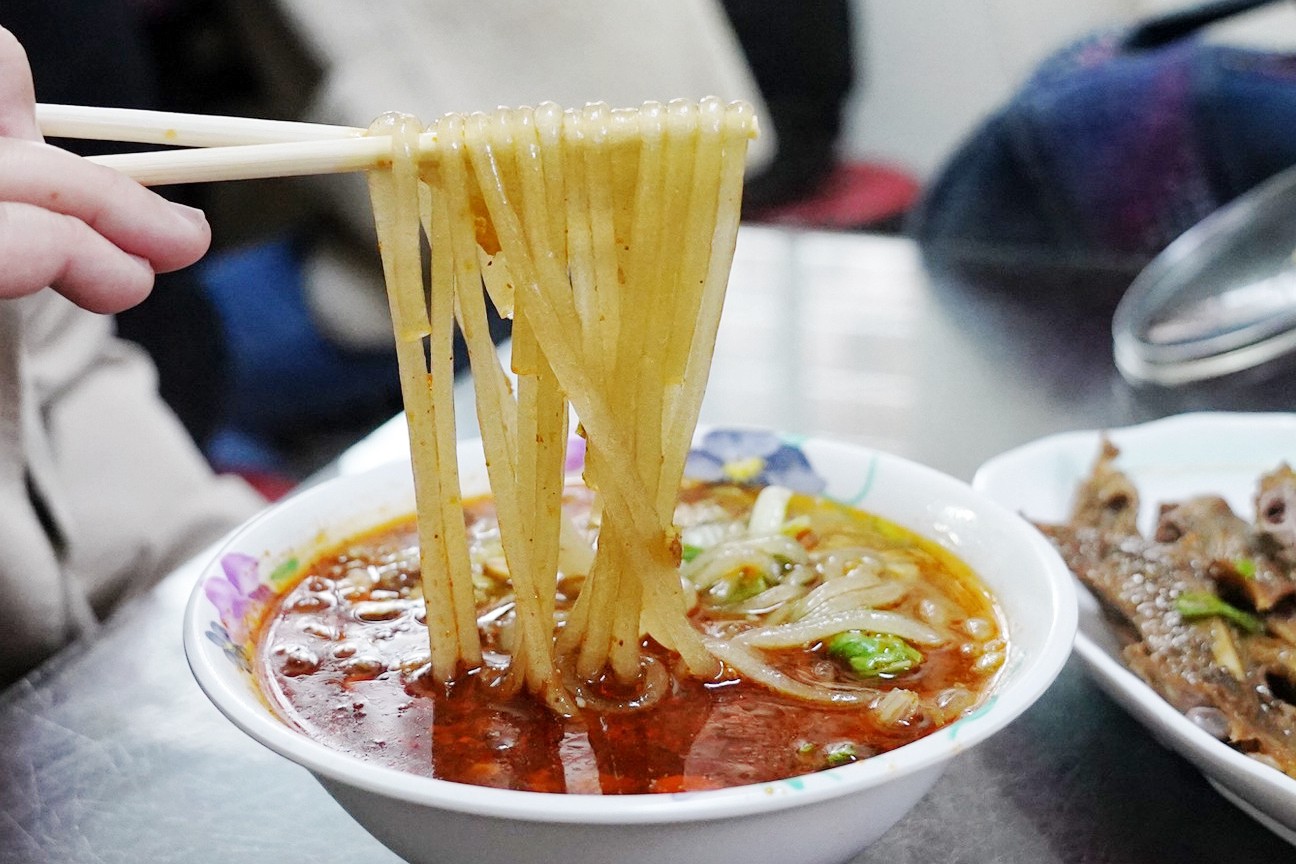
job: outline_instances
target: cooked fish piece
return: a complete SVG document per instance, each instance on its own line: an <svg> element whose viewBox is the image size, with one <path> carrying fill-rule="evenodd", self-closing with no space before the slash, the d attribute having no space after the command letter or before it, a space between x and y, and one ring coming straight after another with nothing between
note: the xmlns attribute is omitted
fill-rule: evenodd
<svg viewBox="0 0 1296 864"><path fill-rule="evenodd" d="M1296 583L1289 569L1276 562L1274 558L1259 548L1255 548L1250 553L1227 559L1214 559L1211 566L1211 575L1224 595L1243 598L1247 605L1259 612L1268 612L1290 597L1296 596ZM1261 548L1263 544L1256 543L1252 545Z"/></svg>
<svg viewBox="0 0 1296 864"><path fill-rule="evenodd" d="M1040 525L1076 575L1097 597L1127 643L1122 653L1128 666L1181 712L1225 718L1219 727L1228 743L1296 777L1296 709L1274 692L1274 681L1285 687L1295 663L1279 637L1245 630L1263 630L1263 623L1248 612L1223 603L1219 575L1229 569L1242 582L1250 568L1235 563L1258 554L1257 531L1217 497L1206 497L1163 509L1153 538L1143 538L1136 526L1137 494L1127 477L1114 466L1118 450L1105 440L1090 477L1080 486L1068 525Z"/></svg>
<svg viewBox="0 0 1296 864"><path fill-rule="evenodd" d="M1203 495L1181 503L1162 505L1154 537L1160 543L1174 543L1189 537L1211 559L1209 575L1226 597L1242 599L1248 607L1265 613L1287 597L1296 595L1296 583L1284 556L1271 538L1252 529L1251 525L1234 513L1223 498L1215 495Z"/></svg>
<svg viewBox="0 0 1296 864"><path fill-rule="evenodd" d="M1087 479L1078 490L1074 503L1070 521L1072 526L1087 526L1115 534L1138 535L1137 521L1139 498L1136 488L1124 473L1113 467L1120 450L1109 440L1104 437L1099 455Z"/></svg>

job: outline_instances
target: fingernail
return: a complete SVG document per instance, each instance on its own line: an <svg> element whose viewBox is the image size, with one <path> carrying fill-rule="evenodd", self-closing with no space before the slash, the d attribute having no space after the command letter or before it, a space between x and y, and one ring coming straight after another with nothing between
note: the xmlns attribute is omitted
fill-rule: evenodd
<svg viewBox="0 0 1296 864"><path fill-rule="evenodd" d="M177 213L193 224L200 227L206 226L207 220L203 210L174 202L170 202Z"/></svg>

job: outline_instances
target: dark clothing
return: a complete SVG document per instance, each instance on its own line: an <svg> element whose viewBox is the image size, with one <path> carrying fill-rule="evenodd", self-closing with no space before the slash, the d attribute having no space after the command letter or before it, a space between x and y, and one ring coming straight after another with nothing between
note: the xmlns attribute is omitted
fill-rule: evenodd
<svg viewBox="0 0 1296 864"><path fill-rule="evenodd" d="M723 5L738 38L766 104L779 144L774 160L767 170L748 179L744 192L744 209L759 209L784 204L812 194L837 163L836 147L842 124L842 110L854 77L851 17L847 0L723 0Z"/></svg>

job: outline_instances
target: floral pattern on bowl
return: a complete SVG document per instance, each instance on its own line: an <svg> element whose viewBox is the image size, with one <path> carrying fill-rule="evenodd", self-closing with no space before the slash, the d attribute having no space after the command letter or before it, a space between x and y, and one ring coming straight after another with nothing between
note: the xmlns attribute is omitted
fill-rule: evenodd
<svg viewBox="0 0 1296 864"><path fill-rule="evenodd" d="M706 432L699 446L690 451L685 468L685 475L694 479L709 482L726 482L754 486L776 484L807 494L821 494L827 483L813 468L801 448L768 430L717 428Z"/></svg>
<svg viewBox="0 0 1296 864"><path fill-rule="evenodd" d="M263 579L260 574L260 559L246 554L231 551L220 558L220 572L209 577L203 584L204 593L217 612L218 620L209 622L205 635L239 668L250 673L252 666L254 632L267 607L287 585L300 566L294 556L277 566Z"/></svg>
<svg viewBox="0 0 1296 864"><path fill-rule="evenodd" d="M571 435L568 441L564 466L565 474L569 476L582 473L585 465L586 451L586 442L583 436L577 435Z"/></svg>

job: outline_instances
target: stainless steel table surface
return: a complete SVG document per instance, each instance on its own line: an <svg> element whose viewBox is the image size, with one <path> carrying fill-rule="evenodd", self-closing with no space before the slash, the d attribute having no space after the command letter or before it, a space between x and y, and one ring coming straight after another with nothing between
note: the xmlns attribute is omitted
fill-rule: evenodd
<svg viewBox="0 0 1296 864"><path fill-rule="evenodd" d="M1137 393L1121 381L1110 360L1110 306L1130 275L1093 269L1025 268L1006 260L967 267L923 260L908 240L744 227L703 422L753 423L869 444L930 464L967 481L986 458L1039 436L1065 430L1121 425L1197 408L1284 410L1296 405L1296 388L1282 380L1171 394ZM307 773L241 735L212 708L189 675L180 643L180 621L197 565L189 565L113 617L95 638L73 646L0 696L0 862L391 862L397 859L348 818ZM1291 861L1296 851L1227 803L1187 763L1166 750L1092 684L1073 660L1039 702L1004 732L955 760L930 794L857 862L1212 862ZM393 454L390 430L359 446L339 471Z"/></svg>

